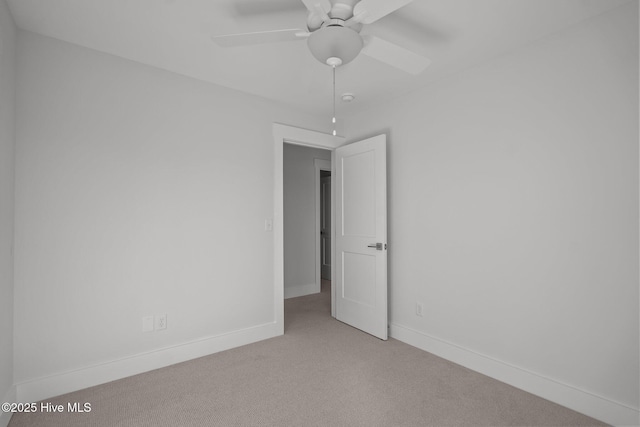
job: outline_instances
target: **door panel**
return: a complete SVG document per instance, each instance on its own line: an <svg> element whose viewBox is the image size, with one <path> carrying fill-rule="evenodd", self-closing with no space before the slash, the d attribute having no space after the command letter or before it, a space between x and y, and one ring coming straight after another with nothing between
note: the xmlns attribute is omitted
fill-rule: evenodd
<svg viewBox="0 0 640 427"><path fill-rule="evenodd" d="M386 203L386 135L382 135L338 148L335 153L336 227L335 240L336 258L336 318L344 322L382 339L387 339L387 261L386 242L387 234Z"/></svg>
<svg viewBox="0 0 640 427"><path fill-rule="evenodd" d="M352 302L374 307L376 302L375 289L369 285L375 281L375 256L367 254L362 254L346 252L343 255L343 276L342 297Z"/></svg>
<svg viewBox="0 0 640 427"><path fill-rule="evenodd" d="M376 234L375 211L375 153L370 150L343 158L343 208L344 218L342 232L344 236L359 236L375 238Z"/></svg>

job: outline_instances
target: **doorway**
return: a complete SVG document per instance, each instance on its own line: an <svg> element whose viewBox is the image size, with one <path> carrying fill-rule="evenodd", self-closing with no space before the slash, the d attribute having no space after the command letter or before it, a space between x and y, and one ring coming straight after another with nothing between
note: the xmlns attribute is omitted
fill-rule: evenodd
<svg viewBox="0 0 640 427"><path fill-rule="evenodd" d="M274 243L274 275L273 280L274 326L278 334L284 334L284 199L283 154L285 142L286 143L331 150L332 160L334 156L333 150L344 144L344 137L334 136L318 132L277 123L273 123L273 130L274 153L274 202L273 221ZM335 318L335 289L331 289L331 315ZM335 265L335 251L332 250L332 265ZM332 215L332 223L336 221ZM332 277L336 272L332 271Z"/></svg>
<svg viewBox="0 0 640 427"><path fill-rule="evenodd" d="M274 289L275 329L284 335L284 234L283 153L285 143L331 150L332 173L336 173L335 180L332 184L332 206L331 221L333 225L331 260L332 269L331 306L331 316L386 341L388 334L387 277L386 135L382 134L344 146L343 138L275 123L273 129L274 145L274 238ZM340 316L337 316L337 302L341 303ZM336 242L336 229L342 230ZM341 301L337 299L338 287ZM336 256L339 247L340 256ZM365 256L368 262L362 262ZM342 263L336 264L336 258Z"/></svg>
<svg viewBox="0 0 640 427"><path fill-rule="evenodd" d="M331 150L301 146L286 143L283 151L284 231L284 299L299 297L319 293L322 288L322 273L330 279L331 253L331 202L325 198L331 196ZM323 182L322 174L329 176Z"/></svg>

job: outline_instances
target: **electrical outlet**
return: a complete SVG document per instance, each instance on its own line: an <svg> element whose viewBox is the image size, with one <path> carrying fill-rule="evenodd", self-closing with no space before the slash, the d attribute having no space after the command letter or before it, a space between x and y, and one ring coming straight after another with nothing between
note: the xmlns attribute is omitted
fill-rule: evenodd
<svg viewBox="0 0 640 427"><path fill-rule="evenodd" d="M162 330L167 328L167 316L166 314L162 314L155 317L155 330Z"/></svg>
<svg viewBox="0 0 640 427"><path fill-rule="evenodd" d="M154 330L154 317L152 316L146 316L142 318L142 331L145 332L149 332Z"/></svg>
<svg viewBox="0 0 640 427"><path fill-rule="evenodd" d="M420 302L416 302L416 315L420 317L423 317L423 312L424 308L422 303Z"/></svg>

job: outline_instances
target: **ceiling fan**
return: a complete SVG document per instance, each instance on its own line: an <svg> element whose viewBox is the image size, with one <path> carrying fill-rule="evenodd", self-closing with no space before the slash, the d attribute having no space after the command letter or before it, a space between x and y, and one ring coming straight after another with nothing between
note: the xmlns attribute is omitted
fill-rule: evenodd
<svg viewBox="0 0 640 427"><path fill-rule="evenodd" d="M310 51L317 60L334 68L352 61L361 53L411 74L418 75L431 64L430 60L409 50L378 37L359 34L364 25L370 24L390 14L414 0L333 0L301 0L308 11L307 22L307 31L299 28L214 36L213 41L221 47L230 47L298 40L307 40Z"/></svg>

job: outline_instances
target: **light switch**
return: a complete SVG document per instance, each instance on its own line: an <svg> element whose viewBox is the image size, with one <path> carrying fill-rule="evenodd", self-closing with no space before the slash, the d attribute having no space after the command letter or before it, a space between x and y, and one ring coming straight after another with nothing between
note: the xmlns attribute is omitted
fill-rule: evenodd
<svg viewBox="0 0 640 427"><path fill-rule="evenodd" d="M266 220L265 218L265 226L264 224L265 231L272 231L273 229L273 221L271 218L267 218Z"/></svg>

